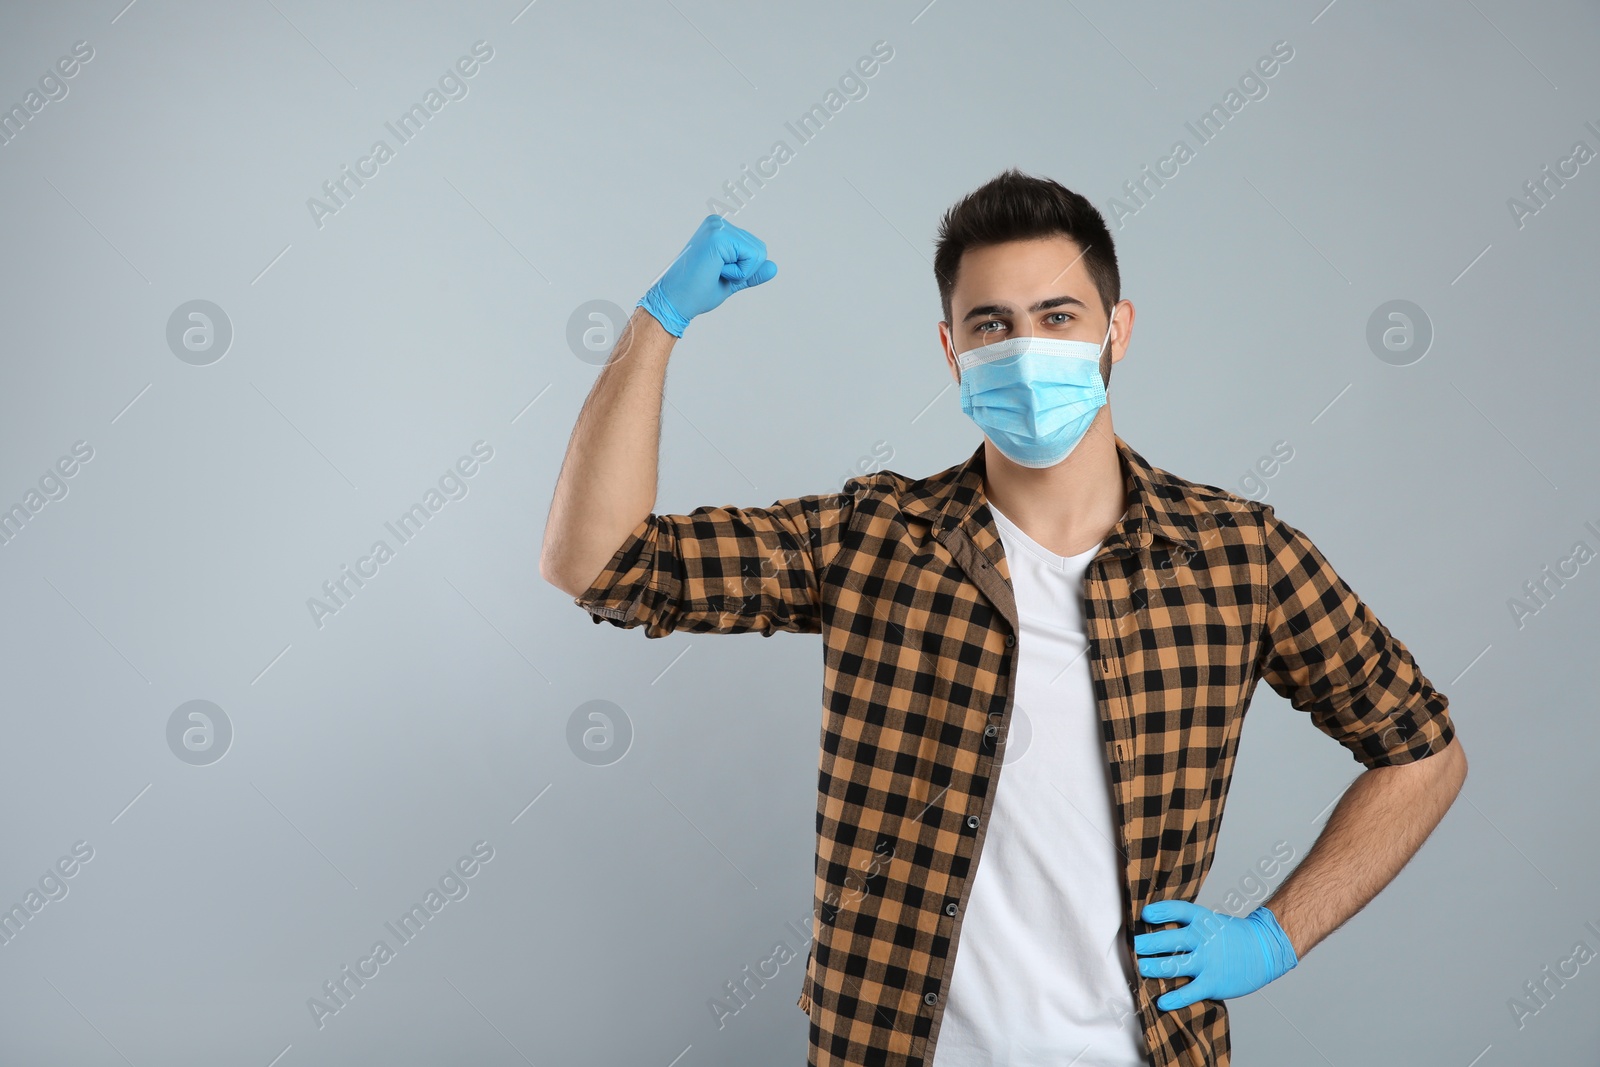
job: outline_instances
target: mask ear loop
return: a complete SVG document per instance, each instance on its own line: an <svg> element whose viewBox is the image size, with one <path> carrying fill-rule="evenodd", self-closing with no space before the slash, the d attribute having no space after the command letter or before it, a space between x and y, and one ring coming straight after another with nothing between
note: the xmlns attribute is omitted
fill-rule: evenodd
<svg viewBox="0 0 1600 1067"><path fill-rule="evenodd" d="M1114 324L1115 310L1117 305L1113 303L1112 313L1108 320L1108 325L1106 337L1103 341L1101 349L1103 357L1110 355L1109 348L1112 328ZM1108 389L1108 379L1110 371L1109 365L1106 370L1107 379L1102 382L1102 389L1107 391L1107 396L1109 400Z"/></svg>
<svg viewBox="0 0 1600 1067"><path fill-rule="evenodd" d="M950 340L949 350L952 360L957 362L958 373L959 371L959 357L954 348L954 344L953 331L946 331L949 332Z"/></svg>
<svg viewBox="0 0 1600 1067"><path fill-rule="evenodd" d="M954 349L954 342L953 331L949 331L950 335L950 341L949 350L952 360L955 364L958 384L958 388L964 404L966 395L966 383L964 374L962 374L958 356Z"/></svg>

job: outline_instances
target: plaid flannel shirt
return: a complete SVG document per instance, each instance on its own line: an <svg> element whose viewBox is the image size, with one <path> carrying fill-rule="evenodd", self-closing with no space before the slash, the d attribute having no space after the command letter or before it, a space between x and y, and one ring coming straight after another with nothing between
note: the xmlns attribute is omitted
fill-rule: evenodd
<svg viewBox="0 0 1600 1067"><path fill-rule="evenodd" d="M661 637L671 633L821 633L825 665L817 800L813 935L798 1004L810 1017L809 1067L931 1065L963 921L1004 758L1019 629L1007 561L983 488L982 443L964 462L919 480L889 470L847 480L840 492L778 500L768 508L700 507L688 515L647 515L576 602L599 621ZM1368 768L1409 763L1444 749L1455 735L1446 700L1304 534L1275 517L1273 507L1154 468L1117 436L1129 507L1087 567L1084 606L1091 672L1119 834L1127 953L1136 933L1169 927L1139 918L1146 903L1172 897L1194 901L1211 864L1246 708L1261 678ZM1189 978L1143 978L1135 966L1134 1004L1156 1067L1228 1067L1231 1049L1226 1005L1216 999L1165 1012L1154 1001Z"/></svg>

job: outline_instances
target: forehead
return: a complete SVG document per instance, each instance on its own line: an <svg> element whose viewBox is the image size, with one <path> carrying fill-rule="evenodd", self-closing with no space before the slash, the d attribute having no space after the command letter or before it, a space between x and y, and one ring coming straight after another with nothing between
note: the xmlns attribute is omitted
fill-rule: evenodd
<svg viewBox="0 0 1600 1067"><path fill-rule="evenodd" d="M1093 283L1087 270L1080 245L1070 237L1059 234L966 249L960 260L951 296L952 312L959 316L962 310L975 304L1014 300L1022 301L1059 292L1071 292L1088 299L1079 289L1093 290Z"/></svg>

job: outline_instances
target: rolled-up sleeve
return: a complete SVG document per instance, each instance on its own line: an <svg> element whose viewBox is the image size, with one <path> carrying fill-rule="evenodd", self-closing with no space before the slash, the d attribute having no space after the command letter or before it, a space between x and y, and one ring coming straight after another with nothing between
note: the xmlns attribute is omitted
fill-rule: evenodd
<svg viewBox="0 0 1600 1067"><path fill-rule="evenodd" d="M859 480L851 479L843 492L780 499L767 508L699 507L686 515L650 514L630 533L588 589L575 599L597 622L606 621L623 628L643 627L646 637L657 638L673 632L728 633L821 632L822 578L837 552L850 521Z"/></svg>
<svg viewBox="0 0 1600 1067"><path fill-rule="evenodd" d="M1334 570L1314 544L1302 532L1276 518L1271 505L1263 505L1266 554L1268 606L1258 668L1261 676L1296 709L1308 712L1317 728L1340 742L1367 768L1411 763L1445 749L1455 734L1446 699L1423 675L1406 646L1393 636Z"/></svg>

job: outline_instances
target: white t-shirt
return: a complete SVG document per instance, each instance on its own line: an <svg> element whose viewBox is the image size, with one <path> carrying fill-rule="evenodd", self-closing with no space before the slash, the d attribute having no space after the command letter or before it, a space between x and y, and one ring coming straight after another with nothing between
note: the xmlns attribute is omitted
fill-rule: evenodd
<svg viewBox="0 0 1600 1067"><path fill-rule="evenodd" d="M955 957L933 1067L1148 1067L1146 1044L1130 991L1137 974L1124 940L1121 890L1122 864L1113 817L1114 806L1092 681L1082 609L1084 572L1100 546L1071 557L1058 556L1032 540L991 504L1007 559L1020 623L1018 671L1005 758Z"/></svg>

